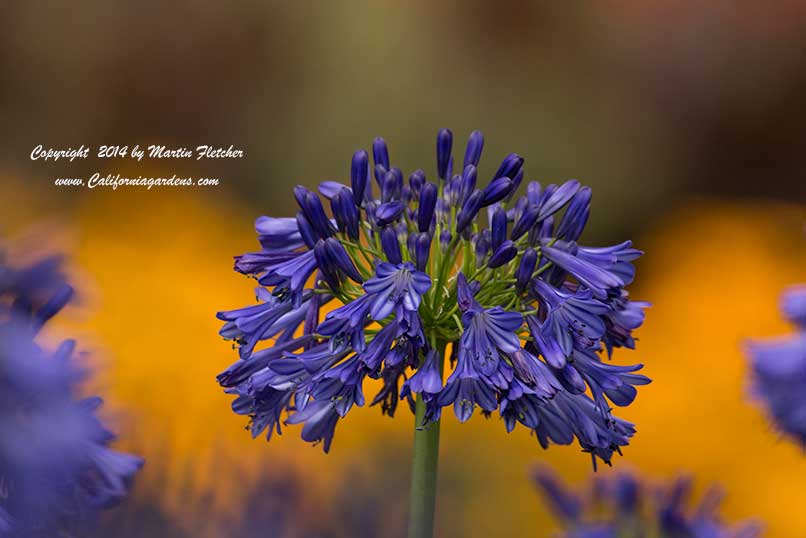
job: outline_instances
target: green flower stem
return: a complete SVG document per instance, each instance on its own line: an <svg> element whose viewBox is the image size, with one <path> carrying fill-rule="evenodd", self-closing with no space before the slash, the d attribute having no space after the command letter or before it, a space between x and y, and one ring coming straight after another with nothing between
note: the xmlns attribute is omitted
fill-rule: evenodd
<svg viewBox="0 0 806 538"><path fill-rule="evenodd" d="M416 404L414 442L411 481L409 513L408 538L432 538L433 534L436 496L438 457L439 453L439 439L440 425L439 421L423 424L426 409L426 405L421 394L417 394ZM441 357L439 368L441 376L443 370L446 345L441 342L437 348Z"/></svg>

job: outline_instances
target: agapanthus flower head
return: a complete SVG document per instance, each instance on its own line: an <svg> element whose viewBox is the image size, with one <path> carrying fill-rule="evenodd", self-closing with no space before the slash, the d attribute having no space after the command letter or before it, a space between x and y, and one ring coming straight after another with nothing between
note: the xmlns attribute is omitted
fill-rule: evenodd
<svg viewBox="0 0 806 538"><path fill-rule="evenodd" d="M258 304L217 314L225 324L220 333L238 344L241 358L218 377L219 383L235 396L234 411L250 417L252 435L280 433L283 424L302 424L302 437L330 448L336 425L351 409L365 405L364 380L377 379L383 385L371 404L380 404L383 412L392 415L400 398L413 406L416 395L426 403L425 422L439 420L443 407L451 406L460 421L468 420L478 406L485 416L497 411L509 431L520 425L533 432L542 446L578 441L586 452L607 462L634 435L634 426L613 416L611 407L629 405L647 378L637 373L641 366L615 366L607 360L615 348L636 346L631 332L642 324L645 303L630 301L626 286L636 275L632 262L642 254L628 242L598 249L577 244L590 213L592 191L575 180L545 186L525 179L524 158L515 152L506 156L485 184L478 179L484 139L480 131L471 132L460 168L453 154L455 137L445 128L436 135L436 164L430 177L420 168L407 176L393 164L386 140L376 138L370 151L359 149L351 159L348 182L325 182L317 189L329 204L304 186L295 187L296 216L258 218L255 225L262 249L236 257L235 269L258 280ZM331 299L336 306L325 314L321 307ZM520 184L526 183L526 195L518 196Z"/></svg>
<svg viewBox="0 0 806 538"><path fill-rule="evenodd" d="M113 505L124 497L133 476L143 463L140 458L114 451L108 447L114 438L94 414L102 401L98 398L79 398L77 389L87 373L75 360L75 342L68 340L50 352L37 345L36 336L43 324L60 310L72 297L72 288L64 282L56 257L22 269L16 269L0 260L0 536L18 537L49 536L70 536L92 521L96 512Z"/></svg>
<svg viewBox="0 0 806 538"><path fill-rule="evenodd" d="M764 341L750 341L746 347L752 371L751 390L753 394L766 408L775 426L782 432L796 441L806 451L806 286L800 285L786 289L782 295L781 304L783 315L796 326L796 331L791 335Z"/></svg>
<svg viewBox="0 0 806 538"><path fill-rule="evenodd" d="M657 485L626 472L608 477L595 477L584 491L571 491L548 469L541 467L534 472L533 481L562 529L556 536L563 538L611 538L634 537L678 538L755 538L761 536L761 526L755 522L732 524L724 523L718 511L723 496L719 488L711 487L698 503L692 503L692 480L687 477L681 477L667 484Z"/></svg>

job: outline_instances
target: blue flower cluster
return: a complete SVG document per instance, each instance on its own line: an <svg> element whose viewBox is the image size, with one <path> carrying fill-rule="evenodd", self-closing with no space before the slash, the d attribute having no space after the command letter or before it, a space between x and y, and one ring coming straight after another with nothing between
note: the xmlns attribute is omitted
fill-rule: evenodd
<svg viewBox="0 0 806 538"><path fill-rule="evenodd" d="M124 497L133 476L143 464L140 458L111 450L108 445L115 439L94 414L102 402L99 398L80 399L76 397L77 385L85 376L85 371L76 366L73 360L75 341L65 341L52 353L36 344L37 333L47 321L60 311L71 298L73 291L60 273L60 259L49 258L21 270L9 266L0 253L0 537L73 536L93 520L96 512L112 505Z"/></svg>
<svg viewBox="0 0 806 538"><path fill-rule="evenodd" d="M752 375L752 392L767 408L775 424L782 432L796 440L806 450L806 284L785 289L782 297L781 308L785 316L797 329L796 334L774 340L750 342L747 348L751 361Z"/></svg>
<svg viewBox="0 0 806 538"><path fill-rule="evenodd" d="M728 525L722 522L717 512L723 496L717 488L710 488L696 507L690 506L693 481L685 476L662 488L654 488L630 474L624 473L602 479L595 479L589 492L581 496L569 490L548 470L539 468L534 475L534 481L538 489L544 496L550 509L561 524L562 530L558 536L565 538L611 538L634 537L679 538L756 538L761 536L760 526L755 523Z"/></svg>
<svg viewBox="0 0 806 538"><path fill-rule="evenodd" d="M320 184L318 194L298 185L293 191L299 211L289 218L259 217L255 226L262 249L235 257L235 270L257 279L257 304L217 314L224 323L220 334L237 342L240 359L217 377L220 384L235 396L234 412L249 416L252 435L281 433L281 424L302 424L302 439L330 447L338 421L354 406L364 406L363 382L368 378L381 380L381 389L371 402L392 416L401 397L413 407L416 396L426 403L425 421L439 421L443 407L452 406L459 421L467 421L478 407L485 416L497 411L509 432L519 424L534 432L541 445L579 443L584 450L606 462L634 435L634 425L612 416L611 405L627 406L636 398L636 387L650 380L636 373L642 365L617 366L601 358L619 347L634 348L633 330L642 324L647 303L631 301L625 288L635 276L633 261L642 254L627 242L601 249L577 244L590 213L591 189L573 180L558 185L524 181L524 159L515 153L506 156L485 186L477 181L484 138L478 130L470 134L461 167L454 165L452 132L444 129L438 132L436 181L428 181L423 170L415 170L405 182L402 170L392 165L386 141L378 137L372 145L372 165L367 151L359 150L352 157L349 185L331 181ZM454 369L444 381L445 357ZM517 196L523 183L526 195Z"/></svg>

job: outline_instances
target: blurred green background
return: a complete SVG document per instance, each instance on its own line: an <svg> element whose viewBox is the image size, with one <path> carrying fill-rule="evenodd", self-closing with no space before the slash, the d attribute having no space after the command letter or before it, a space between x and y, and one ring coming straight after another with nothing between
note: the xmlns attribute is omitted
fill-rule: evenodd
<svg viewBox="0 0 806 538"><path fill-rule="evenodd" d="M806 476L804 460L794 448L779 442L759 411L746 401L741 340L785 330L776 313L776 293L785 284L806 279L804 145L806 138L806 2L617 1L593 3L485 2L461 2L142 2L4 2L0 19L0 227L16 235L45 222L54 246L70 254L83 299L70 326L97 358L99 387L108 397L122 445L149 459L131 501L107 517L99 535L132 537L401 536L405 516L411 419L404 413L390 421L372 409L356 409L338 430L331 456L300 443L295 427L269 444L250 440L213 378L236 357L218 337L214 311L248 303L250 283L231 272L230 256L255 247L251 221L259 214L291 215L292 186L347 179L351 154L380 134L389 142L393 162L407 173L420 166L433 175L435 132L449 126L461 144L474 128L487 137L480 175L490 175L512 150L526 157L526 179L548 183L575 177L594 188L594 208L585 241L601 245L632 238L649 253L640 265L634 296L654 302L634 358L623 352L616 360L643 362L654 381L624 415L639 424L635 443L615 465L667 476L683 470L726 484L729 516L766 518L770 537L806 535L806 520L789 504L806 500L791 477ZM546 460L577 481L589 474L589 460L574 448L541 449L528 436L506 436L497 418L459 427L449 415L443 432L437 536L547 536L552 524L526 479L531 464ZM55 147L110 144L235 145L247 153L241 160L45 163L27 158L37 144ZM223 182L217 189L95 190L53 188L53 177L95 173L217 175Z"/></svg>

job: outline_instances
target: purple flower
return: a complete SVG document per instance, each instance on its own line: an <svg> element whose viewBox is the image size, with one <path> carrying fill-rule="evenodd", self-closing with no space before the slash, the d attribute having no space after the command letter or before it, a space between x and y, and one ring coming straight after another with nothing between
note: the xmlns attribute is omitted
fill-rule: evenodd
<svg viewBox="0 0 806 538"><path fill-rule="evenodd" d="M85 531L93 524L98 512L114 505L124 498L135 475L144 462L138 457L114 451L109 447L115 438L98 419L96 412L101 403L100 397L78 399L79 386L89 373L76 364L74 340L64 341L53 353L40 347L35 338L43 325L64 307L72 295L72 289L64 282L57 258L52 258L21 270L8 266L0 257L0 485L0 536L66 536Z"/></svg>
<svg viewBox="0 0 806 538"><path fill-rule="evenodd" d="M459 307L463 312L462 322L465 328L460 341L460 358L462 351L484 374L489 374L498 367L499 353L513 353L521 349L521 343L516 331L523 325L523 317L520 313L507 311L500 307L485 309L473 298L464 275L460 273L457 293L468 298L466 304L459 303Z"/></svg>
<svg viewBox="0 0 806 538"><path fill-rule="evenodd" d="M411 378L407 380L405 384L409 392L418 393L439 394L442 388L442 378L439 369L439 358L436 350L433 349L428 351L422 364Z"/></svg>
<svg viewBox="0 0 806 538"><path fill-rule="evenodd" d="M443 391L439 394L438 402L441 407L453 404L455 414L460 422L465 422L471 417L476 405L489 412L493 411L498 407L495 389L491 385L490 381L483 376L475 367L469 354L460 348L459 356L456 368L449 378Z"/></svg>
<svg viewBox="0 0 806 538"><path fill-rule="evenodd" d="M587 289L577 289L575 293L570 293L553 287L542 280L536 279L533 283L533 292L541 303L547 309L546 318L548 323L541 330L550 332L553 340L557 342L560 348L566 356L570 355L575 345L585 348L593 347L604 336L606 329L605 322L602 316L608 313L610 309L606 304L593 298L591 290Z"/></svg>
<svg viewBox="0 0 806 538"><path fill-rule="evenodd" d="M549 260L568 273L589 289L598 298L603 298L607 296L608 290L620 288L625 282L614 273L590 261L561 249L544 245L541 250Z"/></svg>
<svg viewBox="0 0 806 538"><path fill-rule="evenodd" d="M284 299L290 297L297 307L301 304L303 288L306 282L317 268L317 261L313 249L302 253L298 253L291 259L266 267L265 272L257 279L262 286L270 286L274 288L273 295Z"/></svg>
<svg viewBox="0 0 806 538"><path fill-rule="evenodd" d="M486 186L477 184L484 139L478 130L470 134L461 167L454 172L453 134L445 128L437 134L435 175L440 182L427 182L424 170L415 170L404 185L404 172L391 164L387 142L376 137L370 153L359 149L351 161L350 186L328 180L318 187L333 215L326 214L319 195L301 186L293 191L300 209L295 218L260 218L258 228L262 250L236 257L236 269L258 279L260 304L220 313L223 336L238 343L242 358L218 377L219 383L236 396L234 411L250 418L252 434L279 431L283 422L303 425L303 438L330 448L337 422L365 401L361 386L365 378L382 379L382 387L370 402L391 416L402 398L427 422L440 420L442 408L451 405L460 421L468 420L478 406L486 416L498 412L507 431L521 425L535 434L541 445L577 443L594 458L608 462L632 438L634 426L613 416L611 408L630 404L647 378L637 373L641 366L604 363L616 348L634 348L633 332L643 323L645 303L630 300L626 287L635 277L634 260L642 254L628 242L601 248L579 245L591 208L591 190L575 180L545 187L528 181L525 196L516 196L525 175L523 156L509 153ZM322 318L321 307L331 299L339 304ZM371 166L378 188L375 195L368 179ZM484 206L488 217L478 218Z"/></svg>
<svg viewBox="0 0 806 538"><path fill-rule="evenodd" d="M604 317L606 332L603 338L609 356L612 356L613 348L622 347L630 349L635 349L635 340L632 335L632 331L640 327L645 319L645 309L651 306L648 302L629 300L629 293L622 289L620 295L609 299L608 303L611 309Z"/></svg>
<svg viewBox="0 0 806 538"><path fill-rule="evenodd" d="M806 326L800 323L804 312L803 300L806 296L803 285L786 289L781 299L782 309L786 317L796 325L798 331L792 335L771 340L750 342L747 347L752 370L752 393L766 408L773 422L782 432L796 440L802 447L806 447Z"/></svg>
<svg viewBox="0 0 806 538"><path fill-rule="evenodd" d="M228 311L222 311L217 314L218 319L226 322L219 332L224 338L235 340L240 345L239 350L242 358L248 357L252 352L259 341L272 338L283 332L286 338L291 337L308 312L308 303L313 293L307 292L300 306L295 308L292 303L280 301L277 297L271 295L264 287L256 288L256 293L259 303L255 305Z"/></svg>
<svg viewBox="0 0 806 538"><path fill-rule="evenodd" d="M407 262L396 266L389 263L380 263L376 269L376 276L366 281L364 287L370 302L370 316L375 320L381 320L392 314L396 310L401 308L409 312L417 312L423 296L431 286L431 280L427 275L416 270L411 263Z"/></svg>
<svg viewBox="0 0 806 538"><path fill-rule="evenodd" d="M340 416L336 409L336 404L331 400L316 400L302 410L292 414L287 421L288 424L304 424L301 435L303 440L314 443L323 442L323 448L325 452L329 451L335 433L335 429Z"/></svg>
<svg viewBox="0 0 806 538"><path fill-rule="evenodd" d="M797 326L802 330L806 330L806 285L798 285L786 289L781 298L781 309L784 315L789 321Z"/></svg>

